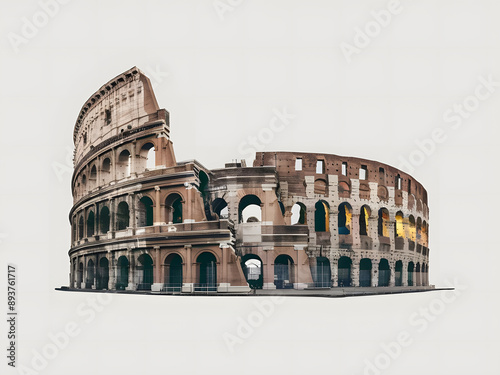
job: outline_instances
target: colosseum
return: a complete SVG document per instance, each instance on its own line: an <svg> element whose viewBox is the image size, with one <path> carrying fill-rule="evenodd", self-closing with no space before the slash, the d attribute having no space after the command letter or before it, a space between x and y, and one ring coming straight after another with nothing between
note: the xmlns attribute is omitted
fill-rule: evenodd
<svg viewBox="0 0 500 375"><path fill-rule="evenodd" d="M327 154L295 152L258 152L252 167L247 167L244 161L225 164L224 168L209 170L196 160L177 162L170 134L169 112L159 107L149 79L136 66L106 83L85 102L74 126L74 173L72 177L73 206L69 215L72 232L70 259L70 289L145 291L163 293L246 293L253 289L308 289L348 287L427 286L429 265L427 191L413 177L391 166L370 160Z"/></svg>

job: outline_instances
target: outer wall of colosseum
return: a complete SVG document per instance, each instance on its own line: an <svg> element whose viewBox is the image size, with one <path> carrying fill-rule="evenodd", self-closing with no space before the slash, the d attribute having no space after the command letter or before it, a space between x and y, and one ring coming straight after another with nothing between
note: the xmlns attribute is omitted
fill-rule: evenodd
<svg viewBox="0 0 500 375"><path fill-rule="evenodd" d="M72 227L72 242L70 250L70 284L71 288L143 290L162 292L245 292L251 288L328 288L335 287L428 285L429 255L429 215L426 190L412 177L390 166L375 161L326 154L279 152L258 152L252 168L240 163L226 164L225 168L209 170L196 160L181 162L176 160L170 133L169 113L158 106L150 81L140 70L134 67L105 84L89 98L80 111L74 130L75 149L72 188L74 203L69 216Z"/></svg>

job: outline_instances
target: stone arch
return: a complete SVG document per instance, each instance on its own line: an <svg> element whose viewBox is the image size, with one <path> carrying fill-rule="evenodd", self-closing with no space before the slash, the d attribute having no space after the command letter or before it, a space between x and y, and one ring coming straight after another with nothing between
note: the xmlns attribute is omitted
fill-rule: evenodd
<svg viewBox="0 0 500 375"><path fill-rule="evenodd" d="M261 207L262 203L259 197L252 194L248 194L241 198L238 205L239 223L258 221L262 221L262 212Z"/></svg>
<svg viewBox="0 0 500 375"><path fill-rule="evenodd" d="M165 217L167 222L175 224L183 222L183 205L184 201L181 195L177 193L171 193L166 197L165 202Z"/></svg>
<svg viewBox="0 0 500 375"><path fill-rule="evenodd" d="M307 210L306 206L302 203L301 202L297 202L292 206L291 213L292 213L291 220L291 224L293 225L297 224L302 225L307 225Z"/></svg>
<svg viewBox="0 0 500 375"><path fill-rule="evenodd" d="M263 289L263 264L262 260L258 255L254 254L245 254L241 259L241 266L247 282L252 289Z"/></svg>
<svg viewBox="0 0 500 375"><path fill-rule="evenodd" d="M277 289L289 289L293 288L293 283L295 279L294 268L294 264L293 260L290 256L285 254L281 254L276 257L274 261L274 283Z"/></svg>
<svg viewBox="0 0 500 375"><path fill-rule="evenodd" d="M318 232L328 232L329 230L329 207L328 203L322 200L319 200L315 205L315 231Z"/></svg>
<svg viewBox="0 0 500 375"><path fill-rule="evenodd" d="M338 210L338 235L346 235L351 234L352 226L352 206L348 202L344 202L339 205Z"/></svg>

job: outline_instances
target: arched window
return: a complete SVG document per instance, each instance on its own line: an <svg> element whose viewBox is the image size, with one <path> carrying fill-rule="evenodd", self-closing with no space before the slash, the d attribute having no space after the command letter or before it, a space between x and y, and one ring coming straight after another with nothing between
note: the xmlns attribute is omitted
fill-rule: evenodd
<svg viewBox="0 0 500 375"><path fill-rule="evenodd" d="M215 257L212 253L208 252L203 252L197 257L196 261L198 268L198 285L194 290L203 291L210 291L214 292L217 291L217 262Z"/></svg>
<svg viewBox="0 0 500 375"><path fill-rule="evenodd" d="M82 188L81 192L84 196L85 195L87 190L87 178L85 174L83 176L82 174L81 186L81 190Z"/></svg>
<svg viewBox="0 0 500 375"><path fill-rule="evenodd" d="M422 220L419 216L417 219L416 228L416 235L417 243L421 244L422 230Z"/></svg>
<svg viewBox="0 0 500 375"><path fill-rule="evenodd" d="M314 279L315 287L326 288L331 288L331 276L330 261L325 257L316 257L316 266L313 273Z"/></svg>
<svg viewBox="0 0 500 375"><path fill-rule="evenodd" d="M254 222L258 222L262 221L261 200L255 195L245 195L240 201L238 206L239 218L239 223Z"/></svg>
<svg viewBox="0 0 500 375"><path fill-rule="evenodd" d="M84 221L83 216L80 216L79 220L78 229L78 239L81 240L83 239L84 235Z"/></svg>
<svg viewBox="0 0 500 375"><path fill-rule="evenodd" d="M287 255L283 254L275 258L274 264L274 283L277 289L289 289L293 288L294 276L294 270L293 261L291 257Z"/></svg>
<svg viewBox="0 0 500 375"><path fill-rule="evenodd" d="M147 150L146 161L146 168L149 169L154 169L156 166L156 161L155 159L156 151L154 147L150 147L148 151Z"/></svg>
<svg viewBox="0 0 500 375"><path fill-rule="evenodd" d="M328 186L326 180L322 179L316 179L314 185L314 194L318 194L327 196L328 194Z"/></svg>
<svg viewBox="0 0 500 375"><path fill-rule="evenodd" d="M97 271L97 284L96 288L99 290L106 289L108 289L109 277L109 262L107 258L106 257L102 257L99 262L99 265Z"/></svg>
<svg viewBox="0 0 500 375"><path fill-rule="evenodd" d="M88 262L87 267L87 274L86 287L87 289L91 289L94 284L95 272L94 266L94 262L91 258Z"/></svg>
<svg viewBox="0 0 500 375"><path fill-rule="evenodd" d="M166 257L165 261L164 276L164 284L165 282L164 290L168 292L180 292L182 287L183 281L182 259L179 254L172 253Z"/></svg>
<svg viewBox="0 0 500 375"><path fill-rule="evenodd" d="M367 258L363 258L360 262L359 283L360 287L370 287L371 285L371 278L372 262L371 260Z"/></svg>
<svg viewBox="0 0 500 375"><path fill-rule="evenodd" d="M137 274L138 272L138 290L151 290L151 286L153 283L154 278L153 261L150 255L146 254L141 254L138 259Z"/></svg>
<svg viewBox="0 0 500 375"><path fill-rule="evenodd" d="M111 162L109 158L105 158L102 163L101 178L103 184L110 180L111 167Z"/></svg>
<svg viewBox="0 0 500 375"><path fill-rule="evenodd" d="M405 237L403 221L403 213L400 211L399 210L396 214L395 219L395 236L398 237L404 238Z"/></svg>
<svg viewBox="0 0 500 375"><path fill-rule="evenodd" d="M122 201L118 204L117 213L117 230L123 230L129 227L129 207L127 203Z"/></svg>
<svg viewBox="0 0 500 375"><path fill-rule="evenodd" d="M105 234L109 231L110 223L110 213L108 207L104 206L103 206L100 212L99 218L100 232L101 234Z"/></svg>
<svg viewBox="0 0 500 375"><path fill-rule="evenodd" d="M413 262L409 262L408 267L408 286L413 286L413 278L414 268L414 264Z"/></svg>
<svg viewBox="0 0 500 375"><path fill-rule="evenodd" d="M341 256L338 262L338 286L341 287L350 287L351 285L351 271L352 261L349 257Z"/></svg>
<svg viewBox="0 0 500 375"><path fill-rule="evenodd" d="M175 224L183 222L183 215L182 198L178 193L173 193L167 196L165 201L166 217L167 222Z"/></svg>
<svg viewBox="0 0 500 375"><path fill-rule="evenodd" d="M138 210L137 214L138 218L138 222L137 226L139 227L152 226L154 222L153 213L153 202L150 197L144 196L139 200L138 205Z"/></svg>
<svg viewBox="0 0 500 375"><path fill-rule="evenodd" d="M92 211L90 211L87 218L87 237L90 237L94 235L95 217L94 212Z"/></svg>
<svg viewBox="0 0 500 375"><path fill-rule="evenodd" d="M129 262L126 256L121 256L118 258L117 267L117 274L116 289L119 290L123 290L128 286L129 268Z"/></svg>
<svg viewBox="0 0 500 375"><path fill-rule="evenodd" d="M292 206L291 213L292 213L291 220L291 225L300 224L304 225L307 224L307 210L305 205L299 202L300 203L296 203Z"/></svg>
<svg viewBox="0 0 500 375"><path fill-rule="evenodd" d="M401 260L398 260L395 265L395 286L401 286L403 285L402 280L403 282L403 264Z"/></svg>
<svg viewBox="0 0 500 375"><path fill-rule="evenodd" d="M409 227L410 241L411 239L414 243L416 240L416 228L415 219L413 215L410 215L409 218Z"/></svg>
<svg viewBox="0 0 500 375"><path fill-rule="evenodd" d="M241 264L245 277L251 289L263 289L263 277L262 266L263 264L261 258L254 254L248 254L242 257Z"/></svg>
<svg viewBox="0 0 500 375"><path fill-rule="evenodd" d="M90 177L89 179L91 183L91 186L88 188L93 189L97 184L97 170L95 165L93 165L91 169Z"/></svg>
<svg viewBox="0 0 500 375"><path fill-rule="evenodd" d="M338 233L341 235L347 235L351 233L352 223L352 208L350 204L346 202L343 203L339 205L338 220Z"/></svg>
<svg viewBox="0 0 500 375"><path fill-rule="evenodd" d="M389 263L387 259L382 258L379 263L378 270L378 286L381 287L385 287L389 286L390 280L390 268Z"/></svg>
<svg viewBox="0 0 500 375"><path fill-rule="evenodd" d="M369 218L371 214L371 210L369 206L365 205L364 204L361 208L360 212L359 221L360 235L368 236L369 230Z"/></svg>
<svg viewBox="0 0 500 375"><path fill-rule="evenodd" d="M229 218L228 207L227 203L224 199L220 198L216 198L212 203L212 209L214 213L218 215L219 219L227 219Z"/></svg>
<svg viewBox="0 0 500 375"><path fill-rule="evenodd" d="M381 208L378 213L378 234L379 236L388 237L388 231L389 215L389 211L385 208Z"/></svg>
<svg viewBox="0 0 500 375"><path fill-rule="evenodd" d="M315 205L315 231L320 232L330 231L329 230L329 207L327 203L323 201L318 201Z"/></svg>
<svg viewBox="0 0 500 375"><path fill-rule="evenodd" d="M127 150L123 150L119 155L118 159L117 168L117 178L121 179L122 178L129 177L131 173L131 155L129 151Z"/></svg>

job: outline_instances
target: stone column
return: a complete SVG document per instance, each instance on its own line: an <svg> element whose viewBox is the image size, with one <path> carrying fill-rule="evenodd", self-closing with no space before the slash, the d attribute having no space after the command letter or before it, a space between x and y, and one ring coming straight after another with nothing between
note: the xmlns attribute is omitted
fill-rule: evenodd
<svg viewBox="0 0 500 375"><path fill-rule="evenodd" d="M193 287L194 282L193 277L193 270L192 249L192 245L184 245L185 255L185 262L183 266L183 279L184 277L182 288L182 292L191 292L194 290Z"/></svg>
<svg viewBox="0 0 500 375"><path fill-rule="evenodd" d="M107 256L109 263L109 274L108 289L111 290L116 290L117 264L117 260L116 260L114 252L108 252L108 256Z"/></svg>
<svg viewBox="0 0 500 375"><path fill-rule="evenodd" d="M129 270L128 285L125 290L135 290L137 289L136 276L136 262L134 254L130 248L127 253L129 260Z"/></svg>
<svg viewBox="0 0 500 375"><path fill-rule="evenodd" d="M154 246L153 253L154 251L154 282L152 286L151 287L151 291L156 292L154 291L158 292L161 291L162 287L163 287L162 278L162 270L160 247L158 246Z"/></svg>
<svg viewBox="0 0 500 375"><path fill-rule="evenodd" d="M333 287L337 287L338 285L338 259L333 261L330 258L330 264L332 280L332 285Z"/></svg>
<svg viewBox="0 0 500 375"><path fill-rule="evenodd" d="M370 214L372 214L368 220L368 234L369 236L372 240L372 249L375 249L375 245L376 246L378 250L380 246L378 236L378 217L373 217L373 212Z"/></svg>
<svg viewBox="0 0 500 375"><path fill-rule="evenodd" d="M351 274L351 281L352 279L351 285L355 287L358 287L359 285L359 273L360 271L359 266L359 262L356 261L356 259L352 259Z"/></svg>
<svg viewBox="0 0 500 375"><path fill-rule="evenodd" d="M129 206L129 226L127 226L135 229L136 227L136 217L135 213L136 201L136 197L133 193L129 193L127 196L127 202Z"/></svg>
<svg viewBox="0 0 500 375"><path fill-rule="evenodd" d="M408 286L408 263L403 261L401 262L403 263L402 270L402 286Z"/></svg>
<svg viewBox="0 0 500 375"><path fill-rule="evenodd" d="M265 262L264 275L264 283L263 288L268 289L276 289L276 287L274 283L274 262L273 264L274 259L270 259L274 253L273 248L272 250L268 250L264 251L265 255L263 262Z"/></svg>
<svg viewBox="0 0 500 375"><path fill-rule="evenodd" d="M395 286L395 262L393 261L389 261L390 273L390 277L389 286Z"/></svg>
<svg viewBox="0 0 500 375"><path fill-rule="evenodd" d="M160 225L162 221L161 217L161 213L160 194L161 190L159 186L155 186L155 206L154 221L154 225Z"/></svg>
<svg viewBox="0 0 500 375"><path fill-rule="evenodd" d="M135 175L137 175L136 166L136 159L138 155L136 155L136 142L135 140L131 142L131 161L130 172L130 176Z"/></svg>
<svg viewBox="0 0 500 375"><path fill-rule="evenodd" d="M111 173L111 179L112 181L116 181L117 180L116 161L117 159L116 154L116 150L114 147L111 152L111 161L112 165L110 173Z"/></svg>
<svg viewBox="0 0 500 375"><path fill-rule="evenodd" d="M359 218L360 214L358 213L352 213L351 224L351 230L350 232L353 239L353 248L360 248L361 245L360 236Z"/></svg>
<svg viewBox="0 0 500 375"><path fill-rule="evenodd" d="M371 279L371 286L373 287L377 287L378 285L378 263L374 263L376 262L373 260L372 260Z"/></svg>
<svg viewBox="0 0 500 375"><path fill-rule="evenodd" d="M115 202L113 198L109 199L110 220L110 230L111 232L115 232L116 230L116 217Z"/></svg>

